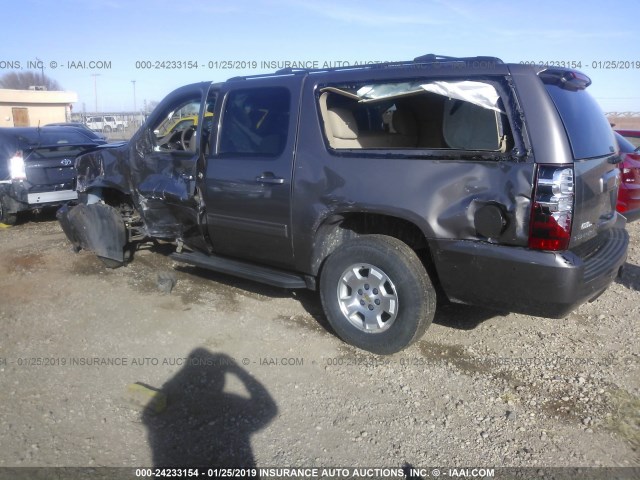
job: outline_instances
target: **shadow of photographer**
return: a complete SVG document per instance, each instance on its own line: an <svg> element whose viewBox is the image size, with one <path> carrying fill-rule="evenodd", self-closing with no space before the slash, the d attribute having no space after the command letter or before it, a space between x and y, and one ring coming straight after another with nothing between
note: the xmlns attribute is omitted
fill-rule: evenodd
<svg viewBox="0 0 640 480"><path fill-rule="evenodd" d="M146 409L143 416L153 457L153 465L158 468L179 467L187 468L210 467L256 468L250 441L251 435L267 425L277 415L277 406L265 388L231 358L223 354L213 354L204 349L195 349L187 358L182 369L160 388L167 398L167 408L157 415L150 407ZM247 392L248 396L225 391L225 383L232 383Z"/></svg>

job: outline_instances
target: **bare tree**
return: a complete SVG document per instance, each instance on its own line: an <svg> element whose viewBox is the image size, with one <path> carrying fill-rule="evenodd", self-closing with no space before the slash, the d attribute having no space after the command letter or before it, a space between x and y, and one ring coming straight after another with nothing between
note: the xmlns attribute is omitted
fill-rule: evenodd
<svg viewBox="0 0 640 480"><path fill-rule="evenodd" d="M150 100L146 105L146 113L152 112L157 106L160 102L155 100Z"/></svg>
<svg viewBox="0 0 640 480"><path fill-rule="evenodd" d="M29 71L24 72L8 72L0 78L0 88L23 90L27 90L32 86L44 86L46 90L62 90L62 88L57 81L39 72Z"/></svg>

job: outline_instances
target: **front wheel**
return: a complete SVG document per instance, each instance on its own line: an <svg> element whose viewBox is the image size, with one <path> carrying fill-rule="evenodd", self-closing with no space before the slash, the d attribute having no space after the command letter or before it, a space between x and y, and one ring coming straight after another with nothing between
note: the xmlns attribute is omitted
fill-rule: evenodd
<svg viewBox="0 0 640 480"><path fill-rule="evenodd" d="M378 354L390 354L400 351L420 338L432 322L436 306L436 294L432 283L420 259L410 247L398 239L383 235L367 235L347 242L330 255L323 266L320 278L320 295L328 321L341 339L357 347Z"/></svg>

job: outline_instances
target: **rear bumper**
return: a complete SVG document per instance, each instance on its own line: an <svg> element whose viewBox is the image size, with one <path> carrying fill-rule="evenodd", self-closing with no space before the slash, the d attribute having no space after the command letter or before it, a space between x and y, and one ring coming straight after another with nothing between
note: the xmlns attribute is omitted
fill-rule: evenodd
<svg viewBox="0 0 640 480"><path fill-rule="evenodd" d="M432 249L435 264L443 289L451 301L539 316L554 318L561 318L586 301L593 300L603 292L617 276L626 260L629 238L624 228L615 228L601 234L606 236L598 249L587 256L581 256L571 251L555 252L534 251L525 248L504 246L469 241L441 240L433 242Z"/></svg>
<svg viewBox="0 0 640 480"><path fill-rule="evenodd" d="M27 195L28 203L31 206L47 204L57 204L73 200L77 200L78 196L76 191L72 190L61 190L63 191L58 191L35 193L30 193Z"/></svg>
<svg viewBox="0 0 640 480"><path fill-rule="evenodd" d="M15 181L8 183L2 183L0 186L0 193L6 196L9 200L9 207L10 213L16 213L23 211L49 206L57 206L69 201L77 200L77 191L70 189L55 190L51 187L34 186L27 181Z"/></svg>

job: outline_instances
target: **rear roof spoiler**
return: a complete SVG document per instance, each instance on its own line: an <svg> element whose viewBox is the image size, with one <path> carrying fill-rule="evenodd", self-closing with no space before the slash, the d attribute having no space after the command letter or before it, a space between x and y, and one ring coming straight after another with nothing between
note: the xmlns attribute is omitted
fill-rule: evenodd
<svg viewBox="0 0 640 480"><path fill-rule="evenodd" d="M588 76L581 72L576 70L553 68L547 68L537 73L544 83L558 86L573 91L586 89L592 82Z"/></svg>

